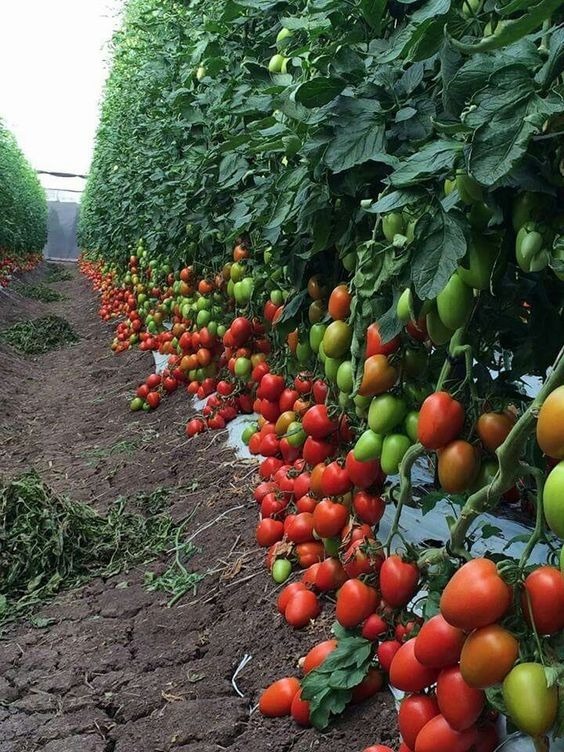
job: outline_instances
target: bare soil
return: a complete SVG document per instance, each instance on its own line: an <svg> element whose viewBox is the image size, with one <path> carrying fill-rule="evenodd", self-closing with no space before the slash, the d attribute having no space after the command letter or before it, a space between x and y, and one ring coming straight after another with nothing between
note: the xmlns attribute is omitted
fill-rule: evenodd
<svg viewBox="0 0 564 752"><path fill-rule="evenodd" d="M127 406L135 388L152 369L151 355L133 351L116 356L108 348L112 330L96 316L97 300L86 281L75 270L73 280L52 285L68 298L48 304L28 300L12 292L0 292L0 330L17 321L52 313L65 317L80 335L79 343L38 357L23 357L0 344L0 371L4 377L0 398L0 475L13 476L33 467L55 489L104 511L115 498L165 488L172 515L178 520L195 511L187 530L200 550L191 563L193 570L208 574L196 590L168 609L166 594L147 591L142 584L146 570L162 571L165 559L106 580L98 579L78 590L62 593L38 613L51 623L41 630L24 621L12 626L0 645L0 752L215 752L228 749L232 752L351 752L379 742L397 746L396 716L391 697L386 693L350 710L326 734L298 728L291 720L269 720L252 711L264 686L283 675L297 674L297 660L316 642L328 635L333 615L330 603L312 628L293 632L275 610L276 587L264 567L263 554L255 544L256 505L250 496L255 466L239 461L225 442L225 432L207 433L188 441L182 431L191 409L186 395L179 392L164 400L158 410L148 414L131 413ZM235 681L243 697L239 697L230 679L246 653L253 657ZM23 280L37 283L45 274L41 267Z"/></svg>

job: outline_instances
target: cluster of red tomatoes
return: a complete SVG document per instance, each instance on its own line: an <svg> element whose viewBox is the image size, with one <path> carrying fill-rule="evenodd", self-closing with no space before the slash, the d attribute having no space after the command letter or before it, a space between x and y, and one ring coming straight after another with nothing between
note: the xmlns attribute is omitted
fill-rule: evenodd
<svg viewBox="0 0 564 752"><path fill-rule="evenodd" d="M0 287L7 287L15 273L20 272L28 272L35 268L43 258L42 254L38 253L18 254L9 253L0 248Z"/></svg>

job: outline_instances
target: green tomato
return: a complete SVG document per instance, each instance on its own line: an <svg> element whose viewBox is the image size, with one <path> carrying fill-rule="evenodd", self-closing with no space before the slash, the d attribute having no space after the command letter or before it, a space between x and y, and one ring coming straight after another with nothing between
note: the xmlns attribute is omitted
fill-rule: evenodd
<svg viewBox="0 0 564 752"><path fill-rule="evenodd" d="M305 442L307 435L303 429L302 424L298 421L294 421L289 424L286 433L286 437L289 444L293 447L298 447L302 446Z"/></svg>
<svg viewBox="0 0 564 752"><path fill-rule="evenodd" d="M323 342L320 343L318 354L317 352L319 363L320 361L323 365L324 364L327 357L324 350L323 343Z"/></svg>
<svg viewBox="0 0 564 752"><path fill-rule="evenodd" d="M270 295L270 299L272 303L278 306L282 305L284 301L283 290L277 289L271 291Z"/></svg>
<svg viewBox="0 0 564 752"><path fill-rule="evenodd" d="M286 27L282 27L280 31L278 33L276 39L276 44L278 44L287 38L292 36L292 31Z"/></svg>
<svg viewBox="0 0 564 752"><path fill-rule="evenodd" d="M348 352L351 344L353 331L351 325L341 320L337 320L330 323L327 327L323 337L323 346L325 354L329 357L334 358L343 358Z"/></svg>
<svg viewBox="0 0 564 752"><path fill-rule="evenodd" d="M196 303L196 307L197 311L205 310L209 310L212 305L212 299L202 296L197 299Z"/></svg>
<svg viewBox="0 0 564 752"><path fill-rule="evenodd" d="M137 296L137 303L140 305L147 301L147 295L143 293L139 293Z"/></svg>
<svg viewBox="0 0 564 752"><path fill-rule="evenodd" d="M141 409L146 412L147 412L151 411L151 407L148 402L143 402L142 407Z"/></svg>
<svg viewBox="0 0 564 752"><path fill-rule="evenodd" d="M465 284L457 273L455 272L437 297L437 309L439 317L444 326L451 330L455 330L464 325L468 320L471 314L474 301L472 288Z"/></svg>
<svg viewBox="0 0 564 752"><path fill-rule="evenodd" d="M206 76L207 72L206 68L204 65L200 65L197 69L195 74L197 81L200 81Z"/></svg>
<svg viewBox="0 0 564 752"><path fill-rule="evenodd" d="M345 255L342 259L342 264L346 271L351 272L355 270L357 260L357 256L355 252L351 251Z"/></svg>
<svg viewBox="0 0 564 752"><path fill-rule="evenodd" d="M383 437L370 429L367 429L357 440L353 449L353 454L355 459L360 462L366 462L371 460L380 458L383 444Z"/></svg>
<svg viewBox="0 0 564 752"><path fill-rule="evenodd" d="M537 230L535 223L526 223L517 233L515 249L516 251L516 259L519 266L524 272L536 272L541 271L548 265L550 258L549 252L545 247L545 241L542 234Z"/></svg>
<svg viewBox="0 0 564 752"><path fill-rule="evenodd" d="M317 354L319 352L322 341L323 342L325 333L328 327L325 324L317 323L311 326L309 334L309 344L313 352Z"/></svg>
<svg viewBox="0 0 564 752"><path fill-rule="evenodd" d="M560 538L564 539L564 461L561 461L552 469L547 478L544 486L543 497L543 505L546 521L551 530Z"/></svg>
<svg viewBox="0 0 564 752"><path fill-rule="evenodd" d="M516 233L526 223L531 220L537 219L540 214L541 215L546 202L545 194L526 192L521 194L514 200L512 210L512 217L513 227Z"/></svg>
<svg viewBox="0 0 564 752"><path fill-rule="evenodd" d="M413 405L419 407L426 398L428 396L434 391L431 385L427 383L423 383L405 382L403 389L403 395L409 405Z"/></svg>
<svg viewBox="0 0 564 752"><path fill-rule="evenodd" d="M420 380L424 378L427 374L428 358L428 354L426 350L422 348L416 349L410 348L406 348L404 352L402 362L404 375L410 378Z"/></svg>
<svg viewBox="0 0 564 752"><path fill-rule="evenodd" d="M457 270L457 274L464 283L470 287L480 290L487 290L490 286L490 281L493 271L496 259L499 253L500 249L498 244L486 237L474 235L468 247L467 253Z"/></svg>
<svg viewBox="0 0 564 752"><path fill-rule="evenodd" d="M218 326L217 322L213 320L209 322L207 327L209 332L212 336L216 336L218 332Z"/></svg>
<svg viewBox="0 0 564 752"><path fill-rule="evenodd" d="M144 400L140 397L136 397L130 401L130 407L131 411L137 411L143 408L144 404Z"/></svg>
<svg viewBox="0 0 564 752"><path fill-rule="evenodd" d="M373 398L369 409L368 418L368 424L370 429L376 433L384 435L389 433L394 428L404 419L407 411L405 401L390 394L383 394Z"/></svg>
<svg viewBox="0 0 564 752"><path fill-rule="evenodd" d="M399 234L403 235L405 230L404 218L401 212L392 212L385 215L382 219L382 228L385 238L391 243L396 235Z"/></svg>
<svg viewBox="0 0 564 752"><path fill-rule="evenodd" d="M555 722L558 708L558 690L556 685L548 687L544 668L540 663L527 662L515 666L504 679L502 687L504 703L509 716L517 728L532 737L541 737L548 732Z"/></svg>
<svg viewBox="0 0 564 752"><path fill-rule="evenodd" d="M248 445L251 437L259 430L256 421L247 425L243 430L241 436L242 440L245 445Z"/></svg>
<svg viewBox="0 0 564 752"><path fill-rule="evenodd" d="M482 202L483 198L483 194L481 186L473 178L461 171L458 171L456 178L456 187L462 201L466 204L470 205L477 202Z"/></svg>
<svg viewBox="0 0 564 752"><path fill-rule="evenodd" d="M419 411L409 411L405 418L404 426L405 431L410 440L414 443L418 440L417 436L417 432L419 416Z"/></svg>
<svg viewBox="0 0 564 752"><path fill-rule="evenodd" d="M196 319L196 323L199 328L203 327L207 325L211 319L211 314L209 310L203 309L198 312Z"/></svg>
<svg viewBox="0 0 564 752"><path fill-rule="evenodd" d="M471 227L475 230L483 231L487 229L490 221L494 215L493 211L485 204L481 202L479 202L472 205L469 216Z"/></svg>
<svg viewBox="0 0 564 752"><path fill-rule="evenodd" d="M158 327L157 325L154 321L150 321L147 325L147 331L152 334L156 334L158 331Z"/></svg>
<svg viewBox="0 0 564 752"><path fill-rule="evenodd" d="M368 396L364 396L358 394L353 397L353 402L356 408L356 412L359 417L367 417L372 398Z"/></svg>
<svg viewBox="0 0 564 752"><path fill-rule="evenodd" d="M312 349L310 346L309 342L298 342L296 350L296 357L299 363L302 365L307 363L311 357L312 353Z"/></svg>
<svg viewBox="0 0 564 752"><path fill-rule="evenodd" d="M399 320L405 325L411 318L411 311L413 307L413 295L410 288L406 288L399 297L396 308L396 314Z"/></svg>
<svg viewBox="0 0 564 752"><path fill-rule="evenodd" d="M411 445L410 439L404 434L390 434L384 437L380 462L382 470L386 475L394 475L398 473L399 466L405 454Z"/></svg>
<svg viewBox="0 0 564 752"><path fill-rule="evenodd" d="M235 262L231 265L230 274L230 278L234 283L242 280L244 276L245 270L244 265L239 262Z"/></svg>
<svg viewBox="0 0 564 752"><path fill-rule="evenodd" d="M337 557L339 553L341 542L341 538L324 538L322 540L326 554L331 557Z"/></svg>
<svg viewBox="0 0 564 752"><path fill-rule="evenodd" d="M235 300L239 305L244 305L248 302L248 298L245 296L245 292L243 286L243 282L239 281L234 284L234 289L233 289Z"/></svg>
<svg viewBox="0 0 564 752"><path fill-rule="evenodd" d="M235 286L235 284L231 278L228 282L227 287L227 293L229 298L233 299L235 298L235 294L234 290Z"/></svg>
<svg viewBox="0 0 564 752"><path fill-rule="evenodd" d="M250 374L252 370L252 364L250 359L245 357L240 357L235 360L234 371L236 376L240 378L247 378Z"/></svg>
<svg viewBox="0 0 564 752"><path fill-rule="evenodd" d="M276 559L272 567L272 571L271 572L273 580L277 583L280 584L286 581L290 575L292 571L292 564L290 560L283 558L279 558L281 559Z"/></svg>
<svg viewBox="0 0 564 752"><path fill-rule="evenodd" d="M282 55L278 53L272 56L268 64L268 71L271 73L279 73L283 71L284 65L287 59Z"/></svg>
<svg viewBox="0 0 564 752"><path fill-rule="evenodd" d="M348 360L341 362L336 375L336 379L337 385L340 391L349 394L353 391L353 373L352 362Z"/></svg>
<svg viewBox="0 0 564 752"><path fill-rule="evenodd" d="M324 369L326 378L332 383L335 383L336 381L338 371L343 362L341 359L337 358L326 357L324 363Z"/></svg>
<svg viewBox="0 0 564 752"><path fill-rule="evenodd" d="M226 326L222 324L221 324L217 326L217 336L221 338L224 336L227 330Z"/></svg>
<svg viewBox="0 0 564 752"><path fill-rule="evenodd" d="M263 253L263 259L265 264L269 264L271 262L273 254L272 252L272 248L270 247L266 249L265 249Z"/></svg>

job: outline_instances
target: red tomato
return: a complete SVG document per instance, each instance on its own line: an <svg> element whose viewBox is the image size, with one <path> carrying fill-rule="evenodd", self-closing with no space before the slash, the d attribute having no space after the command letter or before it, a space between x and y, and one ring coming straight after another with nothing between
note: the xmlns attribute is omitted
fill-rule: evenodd
<svg viewBox="0 0 564 752"><path fill-rule="evenodd" d="M378 745L380 744L376 745L372 745L364 749L363 752L393 752L393 751L390 747L383 745Z"/></svg>
<svg viewBox="0 0 564 752"><path fill-rule="evenodd" d="M308 436L302 448L302 456L308 465L315 466L323 462L333 454L334 450L334 445L327 441L314 439L312 436Z"/></svg>
<svg viewBox="0 0 564 752"><path fill-rule="evenodd" d="M349 511L344 505L327 499L323 499L316 506L313 513L313 526L318 536L322 538L331 538L337 536L346 523L349 517Z"/></svg>
<svg viewBox="0 0 564 752"><path fill-rule="evenodd" d="M297 515L292 515L287 518L284 526L286 535L289 540L294 543L305 543L314 540L314 519L313 514L305 512Z"/></svg>
<svg viewBox="0 0 564 752"><path fill-rule="evenodd" d="M360 580L356 579L350 579L343 584L337 595L336 612L336 619L344 628L352 628L357 626L367 618L376 608L378 599L376 591L368 586Z"/></svg>
<svg viewBox="0 0 564 752"><path fill-rule="evenodd" d="M396 654L402 646L401 643L396 640L390 640L380 643L377 649L377 657L381 667L384 671L389 672L393 659Z"/></svg>
<svg viewBox="0 0 564 752"><path fill-rule="evenodd" d="M264 547L269 547L274 543L282 539L284 532L284 525L281 521L268 518L265 518L260 521L256 529L256 536L259 546Z"/></svg>
<svg viewBox="0 0 564 752"><path fill-rule="evenodd" d="M472 746L477 736L476 729L472 727L461 732L452 729L446 720L442 715L437 715L424 726L417 737L414 752L468 752Z"/></svg>
<svg viewBox="0 0 564 752"><path fill-rule="evenodd" d="M339 496L347 493L352 487L352 483L346 468L338 461L333 461L327 465L321 479L321 493L326 496Z"/></svg>
<svg viewBox="0 0 564 752"><path fill-rule="evenodd" d="M161 384L161 375L154 373L148 376L145 383L151 390L154 389Z"/></svg>
<svg viewBox="0 0 564 752"><path fill-rule="evenodd" d="M298 513L303 512L308 512L313 513L318 502L313 496L305 495L298 498L296 502L296 510Z"/></svg>
<svg viewBox="0 0 564 752"><path fill-rule="evenodd" d="M326 400L328 394L329 388L326 382L325 383L322 379L318 379L313 382L312 388L313 398L317 404L324 404Z"/></svg>
<svg viewBox="0 0 564 752"><path fill-rule="evenodd" d="M156 409L160 403L160 393L152 391L147 394L146 401L152 409Z"/></svg>
<svg viewBox="0 0 564 752"><path fill-rule="evenodd" d="M344 320L350 315L351 295L346 284L341 284L333 289L329 298L328 305L328 314L335 320Z"/></svg>
<svg viewBox="0 0 564 752"><path fill-rule="evenodd" d="M416 639L415 648L415 657L424 665L435 668L442 668L458 663L466 637L462 630L450 625L440 613L424 623Z"/></svg>
<svg viewBox="0 0 564 752"><path fill-rule="evenodd" d="M295 390L290 388L286 388L281 394L279 400L279 407L282 413L289 411L293 411L293 406L295 402L299 397L299 393Z"/></svg>
<svg viewBox="0 0 564 752"><path fill-rule="evenodd" d="M542 566L530 573L524 581L524 590L521 596L521 602L524 614L528 622L534 621L537 632L542 635L554 634L564 628L564 577L561 572L553 567Z"/></svg>
<svg viewBox="0 0 564 752"><path fill-rule="evenodd" d="M296 693L293 699L291 706L291 716L298 725L305 727L310 727L310 705L309 701L303 700L301 698L301 690Z"/></svg>
<svg viewBox="0 0 564 752"><path fill-rule="evenodd" d="M340 561L335 558L329 557L320 563L316 573L315 587L322 592L329 592L338 590L348 578L348 577Z"/></svg>
<svg viewBox="0 0 564 752"><path fill-rule="evenodd" d="M301 580L306 587L310 590L316 588L316 583L317 573L322 562L318 561L313 562L315 563L310 564L304 572L302 576ZM309 544L300 544L303 545L311 545Z"/></svg>
<svg viewBox="0 0 564 752"><path fill-rule="evenodd" d="M519 655L519 643L513 635L498 624L492 624L473 631L465 640L460 658L460 670L463 677L469 686L482 689L502 682L513 666Z"/></svg>
<svg viewBox="0 0 564 752"><path fill-rule="evenodd" d="M335 650L338 644L336 639L329 639L316 644L306 655L301 665L302 671L306 674L321 665L328 655Z"/></svg>
<svg viewBox="0 0 564 752"><path fill-rule="evenodd" d="M261 478L267 480L271 478L283 464L281 460L275 457L268 457L262 461L259 467L259 474Z"/></svg>
<svg viewBox="0 0 564 752"><path fill-rule="evenodd" d="M399 335L384 343L381 337L379 327L377 323L373 323L367 328L366 335L366 348L365 357L367 358L376 355L389 355L397 351L401 342Z"/></svg>
<svg viewBox="0 0 564 752"><path fill-rule="evenodd" d="M310 473L306 472L302 472L294 478L294 493L297 499L309 493L310 487Z"/></svg>
<svg viewBox="0 0 564 752"><path fill-rule="evenodd" d="M295 696L300 691L300 683L298 679L294 677L286 677L275 682L265 689L261 695L259 702L259 709L262 714L268 717L282 717L290 714L292 702Z"/></svg>
<svg viewBox="0 0 564 752"><path fill-rule="evenodd" d="M279 451L279 440L277 436L273 433L269 433L264 435L261 441L260 448L260 452L263 456L268 457L273 457L277 455Z"/></svg>
<svg viewBox="0 0 564 752"><path fill-rule="evenodd" d="M384 684L384 677L381 671L376 668L370 668L366 676L362 682L352 689L351 703L359 703L373 696L383 688Z"/></svg>
<svg viewBox="0 0 564 752"><path fill-rule="evenodd" d="M431 695L419 695L415 694L404 698L401 702L398 713L398 722L400 734L407 746L411 748L415 748L416 739L420 731L429 721L440 713L438 704L436 698Z"/></svg>
<svg viewBox="0 0 564 752"><path fill-rule="evenodd" d="M260 383L261 392L264 398L270 401L278 401L285 387L285 383L284 378L280 375L270 373L266 373L263 377Z"/></svg>
<svg viewBox="0 0 564 752"><path fill-rule="evenodd" d="M353 508L355 513L361 522L371 525L376 525L381 519L385 510L385 502L383 498L379 496L363 490L355 493L353 497Z"/></svg>
<svg viewBox="0 0 564 752"><path fill-rule="evenodd" d="M285 586L280 593L277 600L277 605L278 611L283 615L289 602L295 593L301 591L305 591L306 587L303 583L298 581Z"/></svg>
<svg viewBox="0 0 564 752"><path fill-rule="evenodd" d="M297 545L295 550L299 566L303 568L309 567L314 564L322 561L325 557L325 552L323 542L312 541L311 542L303 543Z"/></svg>
<svg viewBox="0 0 564 752"><path fill-rule="evenodd" d="M362 626L362 632L361 630L362 637L371 641L375 641L388 631L388 624L378 614L374 613L369 616L364 622Z"/></svg>
<svg viewBox="0 0 564 752"><path fill-rule="evenodd" d="M370 487L375 487L379 488L383 485L386 476L382 471L378 460L376 459L366 462L361 462L355 459L353 449L347 453L345 466L352 484L357 487L363 489Z"/></svg>
<svg viewBox="0 0 564 752"><path fill-rule="evenodd" d="M252 335L253 331L252 323L246 317L238 317L233 320L230 327L231 336L236 347L240 347L246 343Z"/></svg>
<svg viewBox="0 0 564 752"><path fill-rule="evenodd" d="M309 394L312 389L312 382L309 374L304 372L297 375L294 380L294 388L300 395Z"/></svg>
<svg viewBox="0 0 564 752"><path fill-rule="evenodd" d="M442 670L437 680L437 699L440 711L451 727L459 732L472 727L479 717L485 705L485 693L481 690L470 687L463 679L458 666L451 666Z"/></svg>
<svg viewBox="0 0 564 752"><path fill-rule="evenodd" d="M302 427L305 433L315 439L321 439L325 438L338 429L338 425L335 421L331 420L328 414L327 407L323 404L318 404L311 407L304 415L302 419Z"/></svg>
<svg viewBox="0 0 564 752"><path fill-rule="evenodd" d="M501 619L510 607L512 600L511 588L498 575L495 563L485 558L477 558L466 563L456 572L444 589L440 601L440 609L443 616L449 624L467 631L493 623Z"/></svg>
<svg viewBox="0 0 564 752"><path fill-rule="evenodd" d="M423 402L419 414L417 433L418 439L423 446L428 449L438 449L443 447L458 436L463 428L464 420L464 407L447 393L442 391L430 395Z"/></svg>
<svg viewBox="0 0 564 752"><path fill-rule="evenodd" d="M402 645L395 655L392 661L389 672L390 678L390 683L396 688L408 692L418 692L426 688L435 683L439 672L436 669L425 666L418 661L414 653L415 642L416 638L412 638Z"/></svg>
<svg viewBox="0 0 564 752"><path fill-rule="evenodd" d="M394 608L398 608L406 605L413 597L417 589L417 585L419 577L419 570L415 564L403 561L401 557L396 555L390 555L383 563L380 570L380 590L384 601Z"/></svg>
<svg viewBox="0 0 564 752"><path fill-rule="evenodd" d="M317 617L320 612L320 605L316 595L311 591L306 589L304 590L298 590L289 600L284 613L285 620L292 626L297 629L305 627L309 622Z"/></svg>

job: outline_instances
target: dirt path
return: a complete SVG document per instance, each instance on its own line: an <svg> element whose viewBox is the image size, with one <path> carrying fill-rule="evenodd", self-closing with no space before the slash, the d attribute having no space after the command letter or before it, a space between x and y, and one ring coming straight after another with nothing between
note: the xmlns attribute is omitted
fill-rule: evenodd
<svg viewBox="0 0 564 752"><path fill-rule="evenodd" d="M326 735L299 729L291 721L266 720L249 711L268 682L295 671L297 659L328 632L332 615L327 609L314 628L293 633L274 609L273 585L253 538L257 507L249 493L253 468L238 461L220 433L206 434L188 442L182 432L190 406L184 394L176 393L151 414L131 414L127 400L151 367L151 355L136 352L114 356L108 347L112 331L96 317L97 302L86 281L75 274L73 280L53 285L68 297L59 303L43 304L0 293L0 329L15 321L52 312L66 318L82 337L74 346L45 356L23 358L0 346L3 388L0 394L0 474L14 475L33 466L53 488L104 509L118 497L163 489L175 519L196 511L188 529L200 551L192 561L194 571L211 572L200 584L197 591L169 609L162 593L149 592L142 586L146 569L159 570L163 563L136 568L108 580L96 580L80 590L63 593L39 613L52 623L42 630L23 623L14 626L0 645L0 752L214 752L227 749L231 752L352 752L374 742L395 740L396 724L392 701L386 693L352 710ZM230 679L245 653L253 658L236 680L244 698L237 696ZM39 270L30 279L42 278Z"/></svg>

